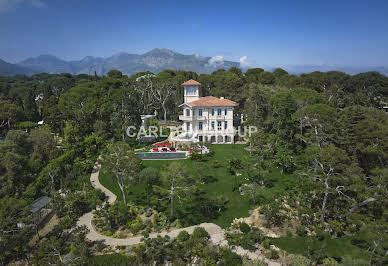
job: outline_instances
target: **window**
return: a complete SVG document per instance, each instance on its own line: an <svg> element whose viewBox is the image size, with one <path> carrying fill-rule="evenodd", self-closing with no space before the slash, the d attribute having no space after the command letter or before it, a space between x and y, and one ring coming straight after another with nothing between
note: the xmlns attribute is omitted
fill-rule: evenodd
<svg viewBox="0 0 388 266"><path fill-rule="evenodd" d="M217 115L220 116L221 116L222 112L222 110L220 109L217 110Z"/></svg>
<svg viewBox="0 0 388 266"><path fill-rule="evenodd" d="M198 116L202 116L202 109L198 109Z"/></svg>
<svg viewBox="0 0 388 266"><path fill-rule="evenodd" d="M227 109L225 108L224 113L225 117L227 114Z"/></svg>
<svg viewBox="0 0 388 266"><path fill-rule="evenodd" d="M211 115L214 116L215 110L213 109L211 109Z"/></svg>
<svg viewBox="0 0 388 266"><path fill-rule="evenodd" d="M221 130L222 128L222 122L221 121L217 121L217 126L218 130Z"/></svg>
<svg viewBox="0 0 388 266"><path fill-rule="evenodd" d="M186 124L186 130L189 131L190 131L190 124L188 121Z"/></svg>
<svg viewBox="0 0 388 266"><path fill-rule="evenodd" d="M203 130L203 122L199 122L199 130Z"/></svg>
<svg viewBox="0 0 388 266"><path fill-rule="evenodd" d="M195 109L193 109L192 112L192 116L195 116Z"/></svg>
<svg viewBox="0 0 388 266"><path fill-rule="evenodd" d="M224 128L226 131L227 127L227 121L225 121L224 124Z"/></svg>
<svg viewBox="0 0 388 266"><path fill-rule="evenodd" d="M187 86L186 89L186 95L197 95L197 87L193 86Z"/></svg>
<svg viewBox="0 0 388 266"><path fill-rule="evenodd" d="M186 109L186 116L190 116L190 110L188 109Z"/></svg>
<svg viewBox="0 0 388 266"><path fill-rule="evenodd" d="M212 130L216 129L215 128L215 122L213 121L212 120L211 125Z"/></svg>

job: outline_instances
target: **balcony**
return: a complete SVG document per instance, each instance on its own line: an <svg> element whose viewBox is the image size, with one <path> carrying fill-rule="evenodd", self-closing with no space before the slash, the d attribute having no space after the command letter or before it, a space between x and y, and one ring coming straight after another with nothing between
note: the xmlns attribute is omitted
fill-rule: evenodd
<svg viewBox="0 0 388 266"><path fill-rule="evenodd" d="M179 115L179 120L184 121L194 121L192 120L202 121L206 119L206 117L204 116L193 116Z"/></svg>
<svg viewBox="0 0 388 266"><path fill-rule="evenodd" d="M193 117L191 116L179 115L179 120L184 121L192 121L193 119Z"/></svg>
<svg viewBox="0 0 388 266"><path fill-rule="evenodd" d="M212 115L214 116L210 115L209 118L209 120L225 120L226 118L226 116L224 115Z"/></svg>

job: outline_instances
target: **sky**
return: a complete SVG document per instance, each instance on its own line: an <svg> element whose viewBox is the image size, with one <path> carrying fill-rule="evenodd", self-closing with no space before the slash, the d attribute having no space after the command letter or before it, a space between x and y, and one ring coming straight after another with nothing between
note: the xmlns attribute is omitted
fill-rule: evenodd
<svg viewBox="0 0 388 266"><path fill-rule="evenodd" d="M305 65L374 66L388 66L388 1L368 0L361 1L353 0L320 1L316 0L255 0L251 1L185 0L109 0L0 0L0 59L13 63L42 54L51 54L66 60L78 60L86 56L108 57L118 52L144 53L154 48L167 48L183 54L196 54L235 61L241 61L248 66Z"/></svg>

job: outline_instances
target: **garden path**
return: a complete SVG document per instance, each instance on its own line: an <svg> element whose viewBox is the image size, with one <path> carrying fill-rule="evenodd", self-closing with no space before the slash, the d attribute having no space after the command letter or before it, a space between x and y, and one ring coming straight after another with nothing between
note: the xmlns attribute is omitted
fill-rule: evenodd
<svg viewBox="0 0 388 266"><path fill-rule="evenodd" d="M92 225L93 211L91 211L80 217L77 223L77 226L85 225L89 229L89 233L87 234L87 238L92 241L99 241L103 240L106 245L113 246L129 246L138 244L142 242L142 236L121 239L102 235L98 232L95 229ZM225 231L220 227L213 223L203 223L201 224L184 228L176 229L169 231L163 231L159 233L152 233L148 236L151 238L155 238L159 235L163 237L166 236L173 238L177 237L181 231L187 231L190 235L196 227L202 227L209 233L211 242L216 245L228 246L228 245L224 235ZM102 185L99 181L99 173L101 166L97 161L90 176L91 185L96 189L100 189L107 196L109 205L110 204L114 203L117 199L116 195ZM281 266L280 263L268 260L259 251L251 252L240 247L238 247L233 251L242 256L244 255L252 259L264 259L269 266Z"/></svg>

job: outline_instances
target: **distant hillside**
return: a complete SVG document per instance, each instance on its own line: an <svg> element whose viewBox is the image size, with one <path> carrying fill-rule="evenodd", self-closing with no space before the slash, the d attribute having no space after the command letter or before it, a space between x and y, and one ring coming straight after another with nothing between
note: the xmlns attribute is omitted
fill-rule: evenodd
<svg viewBox="0 0 388 266"><path fill-rule="evenodd" d="M8 63L0 59L0 76L8 76L20 74L30 75L34 73L34 71L30 69L14 64Z"/></svg>
<svg viewBox="0 0 388 266"><path fill-rule="evenodd" d="M233 66L240 67L240 63L231 61L223 60L222 56L207 57L196 55L184 55L168 49L160 49L156 48L146 53L140 55L121 52L106 58L99 57L87 56L80 60L66 61L52 55L42 55L24 60L16 64L11 64L4 61L0 60L0 75L7 75L24 74L28 75L45 72L54 74L61 73L82 74L80 73L104 75L111 69L117 69L127 75L131 75L143 71L150 71L156 73L166 69L193 71L200 74L209 73L221 68L228 69ZM354 67L340 66L318 65L295 65L293 66L279 66L293 74L309 73L315 71L324 71L336 70L351 74L355 74L370 71L377 71L388 76L388 67ZM266 69L272 71L276 66L268 66Z"/></svg>
<svg viewBox="0 0 388 266"><path fill-rule="evenodd" d="M371 71L376 71L382 73L380 74L388 75L388 67L382 67L384 66L379 67L363 66L354 67L350 66L343 66L323 65L296 65L292 66L287 66L281 67L290 73L293 74L310 73L315 71L326 72L336 70L334 71L339 71L347 73L352 75Z"/></svg>
<svg viewBox="0 0 388 266"><path fill-rule="evenodd" d="M240 63L236 62L221 60L211 60L211 57L203 57L195 55L183 55L167 49L154 49L142 55L123 53L119 53L107 58L94 57L88 56L78 61L66 61L51 55L43 55L33 58L29 58L17 64L18 65L30 69L36 73L46 72L49 73L61 73L65 72L74 74L78 74L82 73L104 75L111 69L117 69L127 75L131 75L141 71L150 71L157 73L165 69L194 71L198 73L210 73L218 69L223 68L227 69L233 66L239 67Z"/></svg>

